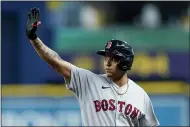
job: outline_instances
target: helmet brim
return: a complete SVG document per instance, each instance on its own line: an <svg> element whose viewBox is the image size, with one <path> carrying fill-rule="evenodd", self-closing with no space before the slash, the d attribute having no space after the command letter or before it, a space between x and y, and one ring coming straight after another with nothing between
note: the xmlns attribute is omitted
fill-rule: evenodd
<svg viewBox="0 0 190 127"><path fill-rule="evenodd" d="M108 53L120 59L123 58L120 54L114 53L108 51L102 50L100 50L96 53L102 56L105 56L106 53Z"/></svg>
<svg viewBox="0 0 190 127"><path fill-rule="evenodd" d="M97 54L104 56L105 56L105 50L99 50L101 51L97 51Z"/></svg>

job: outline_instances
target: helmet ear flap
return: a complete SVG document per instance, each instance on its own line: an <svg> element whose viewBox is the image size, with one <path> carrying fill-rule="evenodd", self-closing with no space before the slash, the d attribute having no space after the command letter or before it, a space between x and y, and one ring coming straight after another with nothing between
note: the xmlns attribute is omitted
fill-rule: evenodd
<svg viewBox="0 0 190 127"><path fill-rule="evenodd" d="M131 68L133 63L134 57L132 56L128 56L125 58L121 59L119 64L118 65L119 68L124 71L131 70Z"/></svg>

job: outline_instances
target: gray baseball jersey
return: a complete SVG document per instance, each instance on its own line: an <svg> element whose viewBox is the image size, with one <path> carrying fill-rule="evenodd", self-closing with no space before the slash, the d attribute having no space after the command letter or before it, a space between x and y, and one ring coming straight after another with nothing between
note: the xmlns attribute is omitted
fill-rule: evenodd
<svg viewBox="0 0 190 127"><path fill-rule="evenodd" d="M71 65L71 77L70 82L66 82L66 87L74 93L78 100L80 106L81 112L82 122L83 126L158 126L159 124L154 112L150 98L144 90L134 82L130 78L127 84L122 87L118 87L114 82L107 78L105 74L99 75L87 70Z"/></svg>

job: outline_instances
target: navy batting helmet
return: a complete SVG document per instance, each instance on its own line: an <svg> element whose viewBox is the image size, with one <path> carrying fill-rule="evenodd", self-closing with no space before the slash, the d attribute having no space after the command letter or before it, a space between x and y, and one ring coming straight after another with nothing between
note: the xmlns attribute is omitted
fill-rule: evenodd
<svg viewBox="0 0 190 127"><path fill-rule="evenodd" d="M134 54L132 47L127 43L123 41L119 40L111 39L113 40L108 41L105 46L105 49L103 50L98 51L97 54L105 56L106 51L107 52L112 54L117 58L118 58L120 62L119 61L118 67L122 70L126 71L127 70L131 70L132 64L133 64Z"/></svg>

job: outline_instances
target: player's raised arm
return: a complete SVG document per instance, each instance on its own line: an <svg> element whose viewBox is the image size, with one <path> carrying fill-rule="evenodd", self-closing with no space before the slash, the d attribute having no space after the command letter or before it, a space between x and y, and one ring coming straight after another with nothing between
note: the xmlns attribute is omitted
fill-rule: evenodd
<svg viewBox="0 0 190 127"><path fill-rule="evenodd" d="M71 73L71 68L70 63L67 62L61 59L59 55L54 51L52 50L48 47L41 41L39 37L37 37L36 33L35 33L37 29L41 22L40 21L40 12L39 8L32 8L28 14L28 21L26 27L26 32L27 36L32 44L34 48L40 57L46 61L52 68L58 72L68 80L70 79Z"/></svg>

